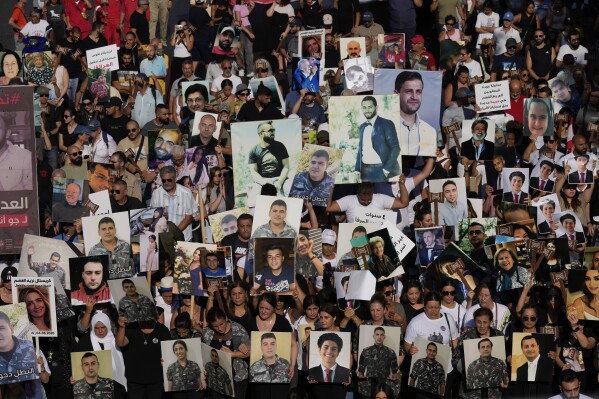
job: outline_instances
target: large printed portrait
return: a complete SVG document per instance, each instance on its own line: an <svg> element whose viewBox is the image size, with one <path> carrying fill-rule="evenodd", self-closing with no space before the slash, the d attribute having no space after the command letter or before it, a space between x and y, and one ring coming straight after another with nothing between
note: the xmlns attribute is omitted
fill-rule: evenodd
<svg viewBox="0 0 599 399"><path fill-rule="evenodd" d="M351 379L350 373L351 341L351 333L347 332L336 332L312 331L307 339L309 342L309 359L308 380L312 382L323 383L349 383ZM330 372L332 368L335 372Z"/></svg>
<svg viewBox="0 0 599 399"><path fill-rule="evenodd" d="M381 182L398 180L401 170L401 159L402 149L400 142L399 98L393 95L385 96L369 96L354 96L332 97L329 102L330 115L329 128L331 147L345 150L340 169L335 183Z"/></svg>
<svg viewBox="0 0 599 399"><path fill-rule="evenodd" d="M101 302L107 302L111 301L110 290L107 283L109 275L109 259L108 255L101 255L99 256L90 256L70 258L69 263L70 275L72 284L71 291L71 302L73 306L81 306L90 301Z"/></svg>
<svg viewBox="0 0 599 399"><path fill-rule="evenodd" d="M291 366L290 362L291 358L291 333L287 332L271 332L251 331L251 338L250 367L250 377L248 381L258 383L287 383L291 380L289 374Z"/></svg>
<svg viewBox="0 0 599 399"><path fill-rule="evenodd" d="M161 341L161 350L163 362L163 375L165 392L199 390L205 388L204 373L204 359L202 355L202 343L201 338L192 338L188 339Z"/></svg>
<svg viewBox="0 0 599 399"><path fill-rule="evenodd" d="M38 277L34 278L28 277L13 277L11 281L12 285L13 303L26 303L27 313L31 328L30 332L31 336L54 337L58 335L57 325L55 293L53 277Z"/></svg>
<svg viewBox="0 0 599 399"><path fill-rule="evenodd" d="M399 359L401 348L401 327L362 325L359 329L358 367L357 372L359 377L397 377L399 372Z"/></svg>
<svg viewBox="0 0 599 399"><path fill-rule="evenodd" d="M386 69L375 69L374 94L380 95L385 94L399 94L400 110L400 124L397 123L402 155L436 156L436 151L440 142L440 120L441 98L438 94L441 90L442 72Z"/></svg>
<svg viewBox="0 0 599 399"><path fill-rule="evenodd" d="M274 185L280 196L288 196L297 168L302 146L301 129L301 120L297 119L283 120L235 123L231 125L232 144L233 148L234 182L235 202L237 207L247 206L251 207L255 206L256 198L265 184Z"/></svg>
<svg viewBox="0 0 599 399"><path fill-rule="evenodd" d="M175 260L173 278L174 276L173 293L200 296L204 296L204 286L202 268L202 250L216 250L217 246L213 244L206 244L178 241L175 246Z"/></svg>
<svg viewBox="0 0 599 399"><path fill-rule="evenodd" d="M35 349L31 340L27 334L30 330L27 312L25 303L17 303L9 305L0 306L0 353L2 353L4 361L0 365L0 384L8 384L23 381L38 379L39 377L37 360Z"/></svg>
<svg viewBox="0 0 599 399"><path fill-rule="evenodd" d="M231 353L215 349L206 344L201 343L202 359L204 365L207 387L221 395L226 396L234 396L234 391L233 374Z"/></svg>
<svg viewBox="0 0 599 399"><path fill-rule="evenodd" d="M419 350L412 358L409 377L408 381L408 385L427 392L443 396L446 388L446 379L451 357L451 348L447 345L441 344L418 337L413 344Z"/></svg>
<svg viewBox="0 0 599 399"><path fill-rule="evenodd" d="M498 337L480 338L464 340L464 362L466 374L466 385L468 389L479 389L505 387L509 381L509 377L507 367L505 362L506 356L505 339L500 336Z"/></svg>

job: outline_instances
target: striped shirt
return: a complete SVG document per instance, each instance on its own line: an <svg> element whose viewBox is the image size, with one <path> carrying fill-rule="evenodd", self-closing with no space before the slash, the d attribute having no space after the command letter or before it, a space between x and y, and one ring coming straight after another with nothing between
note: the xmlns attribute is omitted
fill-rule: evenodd
<svg viewBox="0 0 599 399"><path fill-rule="evenodd" d="M153 192L150 207L164 207L168 209L168 220L177 225L188 215L194 217L199 213L198 206L191 191L187 188L177 184L175 193L172 196L165 191L162 187ZM183 232L186 241L190 241L192 236L192 228L190 223Z"/></svg>

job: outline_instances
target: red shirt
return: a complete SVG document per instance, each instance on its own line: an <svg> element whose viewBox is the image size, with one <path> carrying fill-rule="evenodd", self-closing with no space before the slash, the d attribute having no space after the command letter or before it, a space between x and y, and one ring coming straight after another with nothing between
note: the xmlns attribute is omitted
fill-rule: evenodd
<svg viewBox="0 0 599 399"><path fill-rule="evenodd" d="M513 116L514 120L518 121L523 123L524 119L524 104L526 97L521 95L519 99L515 100L510 96L510 101L511 107L509 110L505 110L506 113Z"/></svg>
<svg viewBox="0 0 599 399"><path fill-rule="evenodd" d="M79 282L79 289L75 291L71 292L71 297L73 306L81 305L81 301L84 305L88 297L95 297L98 302L103 302L110 301L111 297L109 289L107 283L102 283L105 285L100 289L93 295L87 295L83 286L83 282Z"/></svg>
<svg viewBox="0 0 599 399"><path fill-rule="evenodd" d="M81 40L87 36L91 30L91 24L89 20L91 16L92 11L88 9L83 0L76 2L76 0L68 0L65 4L65 14L69 19L71 26L76 26L80 28L82 33Z"/></svg>
<svg viewBox="0 0 599 399"><path fill-rule="evenodd" d="M19 28L23 28L23 27L28 21L25 12L24 8L19 4L15 4L12 13L11 18L16 24ZM15 32L16 35L18 35L18 32Z"/></svg>

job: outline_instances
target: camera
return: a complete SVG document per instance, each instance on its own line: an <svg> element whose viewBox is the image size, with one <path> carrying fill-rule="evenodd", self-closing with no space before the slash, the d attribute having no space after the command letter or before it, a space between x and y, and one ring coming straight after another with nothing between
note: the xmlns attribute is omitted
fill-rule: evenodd
<svg viewBox="0 0 599 399"><path fill-rule="evenodd" d="M569 116L564 114L555 114L554 117L554 121L558 123L561 122L568 123L569 121Z"/></svg>
<svg viewBox="0 0 599 399"><path fill-rule="evenodd" d="M177 25L176 24L175 29L177 33L181 32L186 28L182 25Z"/></svg>

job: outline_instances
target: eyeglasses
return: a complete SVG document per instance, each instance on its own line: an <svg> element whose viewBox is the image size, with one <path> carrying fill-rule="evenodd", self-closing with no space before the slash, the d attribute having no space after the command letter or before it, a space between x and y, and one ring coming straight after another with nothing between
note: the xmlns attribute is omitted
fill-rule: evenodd
<svg viewBox="0 0 599 399"><path fill-rule="evenodd" d="M455 296L456 292L455 290L453 291L442 291L442 295L445 296Z"/></svg>
<svg viewBox="0 0 599 399"><path fill-rule="evenodd" d="M522 319L524 321L530 321L534 322L538 319L537 318L536 316L523 316Z"/></svg>
<svg viewBox="0 0 599 399"><path fill-rule="evenodd" d="M172 158L172 162L178 165L182 164L183 162L184 164L185 158L182 158L178 159Z"/></svg>
<svg viewBox="0 0 599 399"><path fill-rule="evenodd" d="M385 291L384 293L385 297L386 295L387 297L392 295L396 293L396 290L391 290L389 291Z"/></svg>
<svg viewBox="0 0 599 399"><path fill-rule="evenodd" d="M112 194L117 193L115 194L120 194L121 192L121 190L111 189L110 192Z"/></svg>
<svg viewBox="0 0 599 399"><path fill-rule="evenodd" d="M40 97L49 97L49 94L39 94Z"/></svg>
<svg viewBox="0 0 599 399"><path fill-rule="evenodd" d="M76 156L79 155L80 157L83 153L83 151L77 151L79 152L75 152L68 154L71 156Z"/></svg>
<svg viewBox="0 0 599 399"><path fill-rule="evenodd" d="M269 71L266 69L257 69L257 73L266 73Z"/></svg>
<svg viewBox="0 0 599 399"><path fill-rule="evenodd" d="M549 139L551 140L547 140L547 143L554 143L557 141L554 139Z"/></svg>
<svg viewBox="0 0 599 399"><path fill-rule="evenodd" d="M233 68L231 67L221 67L222 70L230 70Z"/></svg>
<svg viewBox="0 0 599 399"><path fill-rule="evenodd" d="M63 115L63 119L66 119L72 117L72 115Z"/></svg>
<svg viewBox="0 0 599 399"><path fill-rule="evenodd" d="M473 230L468 232L469 235L478 235L483 233L483 231L481 230Z"/></svg>
<svg viewBox="0 0 599 399"><path fill-rule="evenodd" d="M518 47L516 46L511 46L507 47L507 49L515 49Z"/></svg>
<svg viewBox="0 0 599 399"><path fill-rule="evenodd" d="M541 38L541 39L546 37L543 35L535 35L534 38Z"/></svg>
<svg viewBox="0 0 599 399"><path fill-rule="evenodd" d="M241 97L243 96L244 97L249 95L250 94L246 92L243 92L236 94Z"/></svg>
<svg viewBox="0 0 599 399"><path fill-rule="evenodd" d="M175 179L173 178L162 178L161 180L164 182L169 183L174 182Z"/></svg>
<svg viewBox="0 0 599 399"><path fill-rule="evenodd" d="M137 128L132 128L134 129L126 129L127 132L137 132Z"/></svg>
<svg viewBox="0 0 599 399"><path fill-rule="evenodd" d="M199 97L198 98L192 99L188 99L187 101L188 105L190 103L200 104L206 101L204 100L206 99Z"/></svg>

